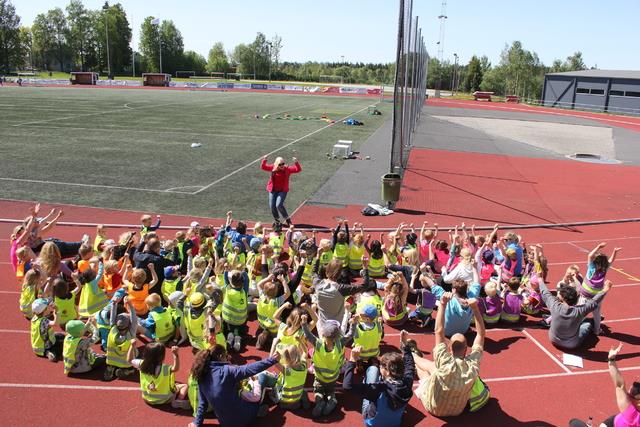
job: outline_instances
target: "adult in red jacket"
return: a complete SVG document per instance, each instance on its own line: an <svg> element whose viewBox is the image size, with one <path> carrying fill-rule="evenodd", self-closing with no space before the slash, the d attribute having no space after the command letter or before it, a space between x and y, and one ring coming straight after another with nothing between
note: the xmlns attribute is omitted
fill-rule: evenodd
<svg viewBox="0 0 640 427"><path fill-rule="evenodd" d="M289 188L289 176L294 173L299 173L302 169L297 158L293 157L293 165L288 166L282 157L277 157L272 165L267 162L267 156L263 156L261 164L261 169L270 172L270 177L266 188L269 193L269 204L275 223L280 223L280 216L290 226L291 220L285 208L284 204Z"/></svg>

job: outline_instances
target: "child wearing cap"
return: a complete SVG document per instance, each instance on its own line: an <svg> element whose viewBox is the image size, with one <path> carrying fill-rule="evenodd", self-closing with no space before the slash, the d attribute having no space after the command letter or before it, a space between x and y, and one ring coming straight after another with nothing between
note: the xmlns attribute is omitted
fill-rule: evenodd
<svg viewBox="0 0 640 427"><path fill-rule="evenodd" d="M161 222L160 215L156 215L156 224L152 226L152 219L151 215L146 214L142 215L140 220L142 225L141 224L140 236L143 237L150 232L155 231L160 228Z"/></svg>
<svg viewBox="0 0 640 427"><path fill-rule="evenodd" d="M353 347L359 346L361 350L358 354L358 359L363 362L369 362L380 354L380 344L383 334L383 327L379 317L379 313L377 309L374 305L370 304L365 306L350 319L351 328L347 336L353 336Z"/></svg>
<svg viewBox="0 0 640 427"><path fill-rule="evenodd" d="M207 304L206 296L200 292L194 292L189 297L184 306L184 313L182 317L187 335L194 351L206 349L210 347L209 338L212 330L215 334L215 321L212 316L211 310L211 306ZM225 345L223 338L221 345Z"/></svg>
<svg viewBox="0 0 640 427"><path fill-rule="evenodd" d="M85 373L102 366L106 363L106 356L98 354L91 349L92 342L90 338L92 329L90 324L86 324L79 320L70 320L66 325L65 329L67 333L63 345L64 375ZM93 322L95 327L95 317L89 321Z"/></svg>
<svg viewBox="0 0 640 427"><path fill-rule="evenodd" d="M161 293L164 300L169 304L169 296L174 292L179 291L183 291L183 283L182 278L179 273L179 268L176 266L168 266L163 269L164 276L164 280L161 286Z"/></svg>
<svg viewBox="0 0 640 427"><path fill-rule="evenodd" d="M30 329L32 349L37 356L41 357L45 357L52 362L57 362L57 358L61 356L64 337L64 333L58 333L54 332L53 327L57 324L57 320L55 312L55 306L49 299L39 298L32 303L32 308L33 316ZM48 319L53 314L53 320Z"/></svg>
<svg viewBox="0 0 640 427"><path fill-rule="evenodd" d="M302 315L302 328L307 341L312 344L314 351L312 360L315 374L313 386L315 404L312 413L313 418L329 415L335 409L337 402L335 395L335 389L344 361L344 349L349 338L342 336L341 326L336 320L328 320L317 327L321 337L314 336L310 329L307 315ZM348 313L344 317L348 319Z"/></svg>
<svg viewBox="0 0 640 427"><path fill-rule="evenodd" d="M117 314L117 304L112 305L112 309L110 317L111 328L107 337L106 360L107 367L105 371L103 379L107 381L113 380L115 376L119 378L123 378L132 374L135 372L127 358L132 339L136 336L138 321L135 308L128 296L123 300L129 312Z"/></svg>
<svg viewBox="0 0 640 427"><path fill-rule="evenodd" d="M143 329L145 336L163 344L166 344L174 338L176 329L174 322L174 318L171 308L164 308L161 304L161 297L157 294L151 294L144 300L148 310L148 315L146 319L142 319L138 322Z"/></svg>

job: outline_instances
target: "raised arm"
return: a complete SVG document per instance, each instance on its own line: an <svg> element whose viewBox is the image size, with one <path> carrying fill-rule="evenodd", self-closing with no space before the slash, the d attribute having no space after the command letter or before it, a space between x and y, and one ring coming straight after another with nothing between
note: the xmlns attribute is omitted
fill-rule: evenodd
<svg viewBox="0 0 640 427"><path fill-rule="evenodd" d="M452 297L452 293L447 292L442 295L440 302L440 306L437 312L434 331L435 335L435 344L437 345L446 342L445 331L445 315L446 307L448 303Z"/></svg>
<svg viewBox="0 0 640 427"><path fill-rule="evenodd" d="M615 260L618 252L622 249L618 247L615 247L608 261L610 266L612 265Z"/></svg>
<svg viewBox="0 0 640 427"><path fill-rule="evenodd" d="M150 289L154 287L158 282L158 278L157 274L155 270L155 267L153 263L149 263L147 266L151 274L152 278L152 279L149 283L149 287Z"/></svg>
<svg viewBox="0 0 640 427"><path fill-rule="evenodd" d="M469 307L472 309L475 322L476 334L473 344L474 348L476 346L484 347L485 333L486 331L484 321L478 305L478 301L475 297L468 300Z"/></svg>
<svg viewBox="0 0 640 427"><path fill-rule="evenodd" d="M614 384L616 393L616 400L619 412L624 412L632 402L627 392L624 379L620 371L617 366L616 359L622 347L622 342L616 348L612 347L608 354L608 364L610 376Z"/></svg>
<svg viewBox="0 0 640 427"><path fill-rule="evenodd" d="M171 352L173 355L173 363L171 367L171 372L174 373L178 372L180 368L179 352L179 348L176 346L172 346L171 348Z"/></svg>
<svg viewBox="0 0 640 427"><path fill-rule="evenodd" d="M127 352L127 361L130 363L134 360L135 356L135 346L137 341L136 338L134 338L130 340L130 344L129 348Z"/></svg>
<svg viewBox="0 0 640 427"><path fill-rule="evenodd" d="M604 242L600 242L588 255L588 262L591 263L595 257L598 252L599 251L606 246L606 243Z"/></svg>

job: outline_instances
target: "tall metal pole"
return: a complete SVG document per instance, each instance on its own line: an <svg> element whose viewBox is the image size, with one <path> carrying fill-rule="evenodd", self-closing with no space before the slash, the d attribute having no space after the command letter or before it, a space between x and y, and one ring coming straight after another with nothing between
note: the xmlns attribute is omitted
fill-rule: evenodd
<svg viewBox="0 0 640 427"><path fill-rule="evenodd" d="M135 51L132 51L132 77L135 77Z"/></svg>
<svg viewBox="0 0 640 427"><path fill-rule="evenodd" d="M440 97L440 93L442 76L442 67L444 51L445 26L447 17L446 12L446 0L443 0L441 6L441 14L437 17L440 21L440 29L438 45L438 60L440 68L438 74L438 78L436 84L435 95L436 99Z"/></svg>
<svg viewBox="0 0 640 427"><path fill-rule="evenodd" d="M107 55L108 75L109 80L111 77L110 56L109 42L108 21L108 14L109 6L108 2L105 2L103 9L105 16L105 23L106 45Z"/></svg>

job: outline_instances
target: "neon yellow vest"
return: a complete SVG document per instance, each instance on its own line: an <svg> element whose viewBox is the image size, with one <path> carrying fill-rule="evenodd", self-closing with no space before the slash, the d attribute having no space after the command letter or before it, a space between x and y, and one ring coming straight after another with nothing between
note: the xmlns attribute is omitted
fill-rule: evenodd
<svg viewBox="0 0 640 427"><path fill-rule="evenodd" d="M164 309L164 312L151 311L149 314L155 322L155 338L157 342L165 343L170 340L174 336L175 332L175 327L173 321L173 317L170 309Z"/></svg>
<svg viewBox="0 0 640 427"><path fill-rule="evenodd" d="M185 241L181 241L176 243L176 246L178 250L180 263L181 265L184 259L184 255L183 250Z"/></svg>
<svg viewBox="0 0 640 427"><path fill-rule="evenodd" d="M469 408L470 412L475 412L482 408L489 401L490 395L490 390L482 380L478 376L473 385L470 395L469 404Z"/></svg>
<svg viewBox="0 0 640 427"><path fill-rule="evenodd" d="M333 383L338 379L344 360L344 350L340 342L335 343L332 351L328 352L325 347L324 343L320 340L317 340L313 357L314 368L315 372L315 378L319 381L325 383Z"/></svg>
<svg viewBox="0 0 640 427"><path fill-rule="evenodd" d="M243 289L236 289L230 286L226 288L223 300L222 315L222 319L229 324L236 326L240 326L245 324L247 320L247 298Z"/></svg>
<svg viewBox="0 0 640 427"><path fill-rule="evenodd" d="M281 234L276 235L272 232L269 238L269 245L273 248L274 256L279 256L283 250L284 242L285 236L284 238L284 233L279 233Z"/></svg>
<svg viewBox="0 0 640 427"><path fill-rule="evenodd" d="M325 251L327 252L323 252L320 256L320 264L323 266L325 266L329 264L329 263L333 258L333 252Z"/></svg>
<svg viewBox="0 0 640 427"><path fill-rule="evenodd" d="M354 334L354 346L361 346L362 349L360 355L360 359L367 359L378 356L380 352L380 348L379 347L382 336L382 329L379 323L376 320L375 327L370 330L364 330L357 326L356 326Z"/></svg>
<svg viewBox="0 0 640 427"><path fill-rule="evenodd" d="M193 410L193 416L196 417L197 409L199 404L198 393L198 383L196 379L190 374L187 381L188 389L188 398L191 406Z"/></svg>
<svg viewBox="0 0 640 427"><path fill-rule="evenodd" d="M94 238L93 250L96 256L100 256L100 252L99 247L105 240L103 237L97 236Z"/></svg>
<svg viewBox="0 0 640 427"><path fill-rule="evenodd" d="M287 327L286 323L281 323L278 329L277 336L279 340L276 347L279 351L290 345L299 345L302 337L304 336L301 328L291 335L287 335L286 332Z"/></svg>
<svg viewBox="0 0 640 427"><path fill-rule="evenodd" d="M313 264L309 263L307 263L304 268L303 273L301 279L302 282L308 286L312 286L313 282Z"/></svg>
<svg viewBox="0 0 640 427"><path fill-rule="evenodd" d="M70 335L67 335L64 340L63 345L63 351L64 373L67 376L76 363L76 353L78 345L82 338L80 337L76 338Z"/></svg>
<svg viewBox="0 0 640 427"><path fill-rule="evenodd" d="M368 268L369 275L372 277L379 277L384 276L385 268L384 259L382 258L378 259L371 257L369 261Z"/></svg>
<svg viewBox="0 0 640 427"><path fill-rule="evenodd" d="M174 375L171 371L171 366L163 364L157 377L140 371L140 384L143 400L152 405L158 405L166 403L172 400L175 392L175 380Z"/></svg>
<svg viewBox="0 0 640 427"><path fill-rule="evenodd" d="M341 261L342 262L342 266L344 267L348 266L348 261L349 247L347 244L343 243L337 243L335 246L333 254L333 259L336 259Z"/></svg>
<svg viewBox="0 0 640 427"><path fill-rule="evenodd" d="M386 253L389 260L390 264L398 264L397 251L392 252L388 251Z"/></svg>
<svg viewBox="0 0 640 427"><path fill-rule="evenodd" d="M301 398L304 391L304 385L306 380L307 372L306 366L302 365L302 369L298 370L289 367L285 367L278 377L277 383L276 387L281 390L281 395L280 402L287 404L298 402Z"/></svg>
<svg viewBox="0 0 640 427"><path fill-rule="evenodd" d="M32 287L24 285L22 287L19 303L20 305L20 310L26 317L31 318L33 317L32 308L32 304L36 298L36 286Z"/></svg>
<svg viewBox="0 0 640 427"><path fill-rule="evenodd" d="M400 312L394 316L391 316L388 312L385 304L383 304L382 309L382 315L384 320L387 321L397 321L401 319L406 315L407 311L406 305Z"/></svg>
<svg viewBox="0 0 640 427"><path fill-rule="evenodd" d="M39 356L44 356L47 344L52 345L55 341L55 334L53 328L49 327L46 333L46 337L43 337L40 332L40 326L45 317L34 317L31 322L31 342L32 348L35 354Z"/></svg>
<svg viewBox="0 0 640 427"><path fill-rule="evenodd" d="M205 325L206 314L204 309L200 316L193 318L191 314L191 310L190 308L185 311L183 318L188 337L192 346L199 350L203 350L209 348L210 346L209 342L205 338L205 333L206 323Z"/></svg>
<svg viewBox="0 0 640 427"><path fill-rule="evenodd" d="M278 308L277 301L274 299L269 300L266 296L262 295L259 299L257 306L257 315L260 326L264 329L272 333L276 333L278 329L274 320L274 315Z"/></svg>
<svg viewBox="0 0 640 427"><path fill-rule="evenodd" d="M78 308L79 315L83 317L88 317L98 312L107 305L109 301L107 296L101 288L97 287L97 292L94 292L90 283L86 283L82 288Z"/></svg>
<svg viewBox="0 0 640 427"><path fill-rule="evenodd" d="M178 283L179 283L181 279L177 278L172 280L165 279L162 284L161 287L161 292L164 299L168 301L169 297L169 295L177 290Z"/></svg>
<svg viewBox="0 0 640 427"><path fill-rule="evenodd" d="M358 270L362 269L363 264L362 263L362 258L364 255L365 250L364 246L357 247L356 245L351 245L349 251L348 258L349 268L352 270Z"/></svg>
<svg viewBox="0 0 640 427"><path fill-rule="evenodd" d="M361 312L364 307L368 305L373 305L377 307L378 313L381 313L383 304L382 298L378 294L372 295L366 295L362 294L356 306L356 311Z"/></svg>
<svg viewBox="0 0 640 427"><path fill-rule="evenodd" d="M127 359L127 354L131 345L130 341L133 337L128 330L123 339L120 343L119 333L117 328L113 326L110 331L107 340L107 349L106 353L107 359L107 364L119 368L131 368L131 365Z"/></svg>
<svg viewBox="0 0 640 427"><path fill-rule="evenodd" d="M77 319L78 315L75 303L75 295L72 295L72 297L68 299L63 299L56 297L54 299L56 307L56 312L58 321L60 325L65 325L68 321Z"/></svg>

